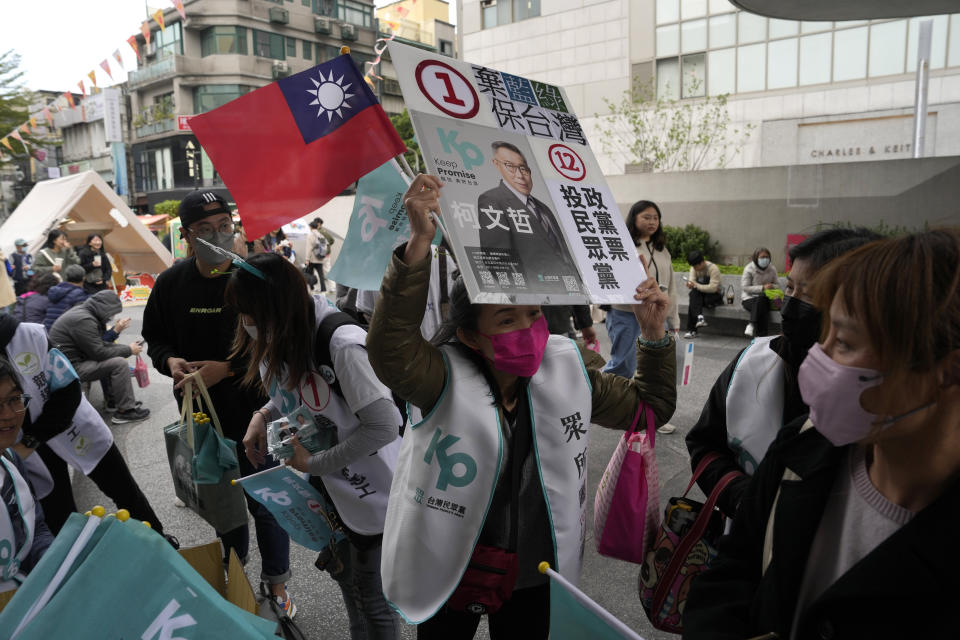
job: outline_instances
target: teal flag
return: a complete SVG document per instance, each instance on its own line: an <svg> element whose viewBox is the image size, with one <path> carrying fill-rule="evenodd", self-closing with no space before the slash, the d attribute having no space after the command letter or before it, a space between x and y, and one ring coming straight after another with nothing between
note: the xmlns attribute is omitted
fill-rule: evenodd
<svg viewBox="0 0 960 640"><path fill-rule="evenodd" d="M581 640L586 637L595 640L644 640L623 623L597 604L587 596L552 570L546 571L550 578L550 640Z"/></svg>
<svg viewBox="0 0 960 640"><path fill-rule="evenodd" d="M399 172L399 166L391 160L365 176L358 181L356 197L346 237L337 260L327 277L339 284L362 290L379 290L383 276L389 263L393 249L409 238L409 225L402 199L408 185ZM439 244L442 237L439 231L432 244Z"/></svg>
<svg viewBox="0 0 960 640"><path fill-rule="evenodd" d="M135 520L121 522L113 518L98 519L72 514L52 545L0 615L0 639L5 640L17 631L17 640L48 640L52 638L70 638L74 640L99 640L106 638L209 640L268 640L276 626L229 603L192 568L159 534ZM35 605L52 584L51 596L37 612Z"/></svg>
<svg viewBox="0 0 960 640"><path fill-rule="evenodd" d="M250 496L265 506L274 516L279 524L295 542L311 550L320 551L329 545L332 537L338 540L344 537L342 533L332 531L329 516L330 508L324 497L306 481L287 467L282 467L264 473L256 474L240 479L241 485Z"/></svg>

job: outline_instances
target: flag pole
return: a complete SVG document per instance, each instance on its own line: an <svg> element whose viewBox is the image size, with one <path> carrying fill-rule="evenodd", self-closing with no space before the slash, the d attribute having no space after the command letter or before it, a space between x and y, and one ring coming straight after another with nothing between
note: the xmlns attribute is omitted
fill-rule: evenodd
<svg viewBox="0 0 960 640"><path fill-rule="evenodd" d="M235 479L231 479L231 485L241 484L245 481L251 478L274 472L280 469L287 468L287 464L281 464L274 467L268 469Z"/></svg>
<svg viewBox="0 0 960 640"><path fill-rule="evenodd" d="M416 175L411 168L405 158L405 154L400 154L396 156L402 164L408 175L415 178Z"/></svg>
<svg viewBox="0 0 960 640"><path fill-rule="evenodd" d="M567 590L570 595L586 608L599 617L627 640L644 640L644 639L605 609L599 605L558 573L551 569L549 563L543 561L538 566L538 570L554 580Z"/></svg>

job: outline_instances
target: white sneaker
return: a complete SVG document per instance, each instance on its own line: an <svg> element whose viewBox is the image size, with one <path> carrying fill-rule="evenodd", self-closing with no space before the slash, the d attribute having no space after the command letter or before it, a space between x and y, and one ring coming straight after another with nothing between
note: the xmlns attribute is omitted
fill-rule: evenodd
<svg viewBox="0 0 960 640"><path fill-rule="evenodd" d="M753 337L754 335L754 326L752 323L748 323L745 329L744 334L749 337Z"/></svg>
<svg viewBox="0 0 960 640"><path fill-rule="evenodd" d="M698 332L694 331L688 331L682 336L686 339L691 339L696 337Z"/></svg>
<svg viewBox="0 0 960 640"><path fill-rule="evenodd" d="M696 326L696 328L700 328L703 327L708 326L708 324L705 319L703 315L701 314L702 315L698 315Z"/></svg>
<svg viewBox="0 0 960 640"><path fill-rule="evenodd" d="M658 428L657 432L661 434L670 434L675 432L676 428L674 425L667 423Z"/></svg>

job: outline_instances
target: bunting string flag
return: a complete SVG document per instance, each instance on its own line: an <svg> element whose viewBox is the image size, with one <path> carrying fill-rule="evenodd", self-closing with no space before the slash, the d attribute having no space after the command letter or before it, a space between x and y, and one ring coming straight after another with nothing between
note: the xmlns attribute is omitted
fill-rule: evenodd
<svg viewBox="0 0 960 640"><path fill-rule="evenodd" d="M131 36L126 40L135 53L139 61L141 57L137 43L136 36Z"/></svg>
<svg viewBox="0 0 960 640"><path fill-rule="evenodd" d="M7 147L12 152L13 152L13 148L7 137L3 137L5 138L0 139L0 143L1 143Z"/></svg>
<svg viewBox="0 0 960 640"><path fill-rule="evenodd" d="M42 113L45 118L50 126L51 128L53 125L53 117L48 107L43 107Z"/></svg>
<svg viewBox="0 0 960 640"><path fill-rule="evenodd" d="M19 130L23 132L24 134L29 135L32 133L29 127L25 122L24 124L19 127Z"/></svg>
<svg viewBox="0 0 960 640"><path fill-rule="evenodd" d="M77 83L77 84L80 89L83 96L86 97L86 89L84 84L82 80Z"/></svg>
<svg viewBox="0 0 960 640"><path fill-rule="evenodd" d="M75 110L76 106L72 95L70 92L65 92L64 95L70 107Z"/></svg>
<svg viewBox="0 0 960 640"><path fill-rule="evenodd" d="M165 30L164 18L162 9L158 9L150 16L159 24L161 31Z"/></svg>
<svg viewBox="0 0 960 640"><path fill-rule="evenodd" d="M14 130L10 135L20 142L23 146L26 151L27 144L16 130Z"/></svg>
<svg viewBox="0 0 960 640"><path fill-rule="evenodd" d="M107 73L108 77L112 80L112 72L111 72L109 64L108 59L104 59L100 64L101 68L104 69L105 73Z"/></svg>
<svg viewBox="0 0 960 640"><path fill-rule="evenodd" d="M112 53L113 57L117 62L120 67L123 68L123 61L122 56L119 49L117 49Z"/></svg>
<svg viewBox="0 0 960 640"><path fill-rule="evenodd" d="M182 0L171 0L172 3L177 10L180 15L182 21L186 21L186 15L183 2Z"/></svg>
<svg viewBox="0 0 960 640"><path fill-rule="evenodd" d="M87 75L90 79L93 86L94 87L96 88L97 86L95 71L91 70Z"/></svg>
<svg viewBox="0 0 960 640"><path fill-rule="evenodd" d="M29 120L31 127L34 131L37 127L37 121L36 117L31 117Z"/></svg>
<svg viewBox="0 0 960 640"><path fill-rule="evenodd" d="M151 31L148 22L144 21L141 25L141 32L145 39L147 45L151 44L150 43L151 37Z"/></svg>

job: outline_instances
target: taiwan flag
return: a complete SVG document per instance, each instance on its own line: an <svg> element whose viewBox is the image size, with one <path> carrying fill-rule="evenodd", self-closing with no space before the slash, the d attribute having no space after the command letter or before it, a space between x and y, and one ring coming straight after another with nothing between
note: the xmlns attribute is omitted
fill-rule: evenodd
<svg viewBox="0 0 960 640"><path fill-rule="evenodd" d="M248 238L257 238L320 207L355 181L405 150L405 146L372 92L363 80L350 56L345 54L313 68L280 80L234 100L221 107L190 119L190 126L235 200Z"/></svg>

